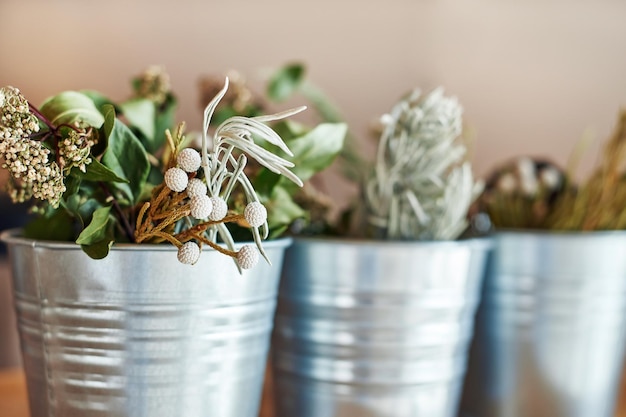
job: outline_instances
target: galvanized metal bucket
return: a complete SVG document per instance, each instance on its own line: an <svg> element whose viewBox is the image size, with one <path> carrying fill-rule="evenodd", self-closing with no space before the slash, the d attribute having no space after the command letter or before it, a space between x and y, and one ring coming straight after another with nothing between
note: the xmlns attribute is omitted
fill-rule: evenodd
<svg viewBox="0 0 626 417"><path fill-rule="evenodd" d="M482 302L477 318L477 326L462 404L462 416L481 417L613 417L624 354L626 330L626 232L549 233L502 232L495 235L493 257L485 283Z"/></svg>
<svg viewBox="0 0 626 417"><path fill-rule="evenodd" d="M32 417L209 417L256 417L258 412L283 254L291 240L267 241L265 248L273 263L271 267L263 262L240 275L231 259L212 250L203 251L199 262L193 266L180 264L176 258L176 249L169 245L117 245L105 259L96 261L89 258L74 244L26 240L11 232L1 236L7 242L13 271L14 293Z"/></svg>
<svg viewBox="0 0 626 417"><path fill-rule="evenodd" d="M466 353L472 334L475 309L478 303L486 256L490 246L488 240L473 240L453 242L404 243L333 240L297 239L287 253L281 282L273 337L272 356L277 413L279 417L407 417L411 416L450 417L456 415L460 390L466 366Z"/></svg>

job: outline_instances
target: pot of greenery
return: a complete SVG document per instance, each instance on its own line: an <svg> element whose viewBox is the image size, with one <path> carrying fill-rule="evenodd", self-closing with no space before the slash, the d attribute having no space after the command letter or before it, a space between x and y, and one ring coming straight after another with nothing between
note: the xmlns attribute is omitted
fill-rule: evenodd
<svg viewBox="0 0 626 417"><path fill-rule="evenodd" d="M293 163L274 153L293 154L272 124L301 111L303 107L268 116L247 117L234 115L212 126L211 118L228 89L228 79L205 108L200 143L196 148L181 124L171 132L176 101L169 89L168 75L158 68L151 68L134 80L135 96L119 104L94 91L65 91L35 107L13 86L0 89L0 159L10 174L9 192L15 202L31 201L36 218L22 230L7 230L1 237L7 243L13 275L13 291L32 416L233 416L257 416L283 254L291 240L286 238L263 242L269 236L272 211L280 203L267 199L274 187L263 178L270 173L286 177L298 187L303 181L291 170ZM253 173L247 169L248 159L259 165ZM310 129L300 129L300 136L311 138ZM236 239L243 234L250 243Z"/></svg>
<svg viewBox="0 0 626 417"><path fill-rule="evenodd" d="M363 183L361 197L349 220L333 225L334 236L296 237L286 255L281 282L273 336L272 357L277 415L309 417L387 416L404 417L421 415L451 417L456 414L476 308L478 304L485 260L489 251L489 240L480 238L458 239L468 228L467 211L482 187L473 178L464 143L460 139L462 127L462 110L456 99L444 96L442 88L425 95L414 90L394 106L390 113L382 118L383 127L374 167Z"/></svg>
<svg viewBox="0 0 626 417"><path fill-rule="evenodd" d="M623 168L626 152L626 113L622 112L614 135L606 144L598 166L586 181L576 185L573 180L573 162L567 171L548 161L526 157L518 158L494 170L478 206L490 216L495 227L493 256L485 282L462 404L462 416L475 417L609 417L614 415L625 353L626 301L626 186Z"/></svg>

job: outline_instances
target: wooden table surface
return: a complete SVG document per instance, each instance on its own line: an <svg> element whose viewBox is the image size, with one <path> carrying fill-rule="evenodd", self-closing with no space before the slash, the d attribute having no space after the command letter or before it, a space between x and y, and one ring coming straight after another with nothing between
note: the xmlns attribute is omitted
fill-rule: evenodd
<svg viewBox="0 0 626 417"><path fill-rule="evenodd" d="M0 371L0 414L4 417L29 417L27 396L24 375L20 368L5 370Z"/></svg>
<svg viewBox="0 0 626 417"><path fill-rule="evenodd" d="M24 375L21 369L17 368L18 369L0 370L0 415L3 417L29 417L27 397ZM267 390L267 384L261 409L260 417L273 417L273 407L269 399L271 392ZM626 387L623 386L621 392L624 394L620 395L618 407L615 416L618 417L626 417ZM624 379L626 380L626 374Z"/></svg>

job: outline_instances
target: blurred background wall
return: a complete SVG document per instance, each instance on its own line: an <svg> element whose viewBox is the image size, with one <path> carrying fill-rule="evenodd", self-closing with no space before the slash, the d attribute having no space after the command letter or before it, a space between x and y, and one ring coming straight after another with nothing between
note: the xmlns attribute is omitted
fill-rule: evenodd
<svg viewBox="0 0 626 417"><path fill-rule="evenodd" d="M326 91L341 110L355 133L365 142L370 122L389 109L398 97L415 86L427 90L442 84L448 93L457 96L465 108L465 121L475 139L473 158L476 173L482 176L496 163L518 154L542 155L564 164L576 142L586 135L603 141L610 133L620 106L626 105L626 2L615 0L318 0L305 2L281 0L254 1L126 0L0 0L0 85L17 85L34 104L63 89L93 88L119 100L129 94L129 78L151 64L163 64L168 71L181 104L178 117L197 129L201 115L198 103L198 80L201 75L222 73L235 68L263 86L263 77L288 61L298 60L308 64L308 78ZM583 167L590 166L594 158L588 158Z"/></svg>

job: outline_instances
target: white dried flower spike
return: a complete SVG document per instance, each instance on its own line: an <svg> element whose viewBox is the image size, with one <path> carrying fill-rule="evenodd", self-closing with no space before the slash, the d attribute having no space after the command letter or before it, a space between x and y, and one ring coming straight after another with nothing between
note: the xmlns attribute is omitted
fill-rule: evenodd
<svg viewBox="0 0 626 417"><path fill-rule="evenodd" d="M196 263L199 259L200 255L200 247L194 242L186 242L178 249L178 253L177 255L178 259L181 263L186 264L192 265Z"/></svg>
<svg viewBox="0 0 626 417"><path fill-rule="evenodd" d="M255 246L250 245L246 245L241 247L237 254L237 261L239 265L242 269L250 269L254 267L258 263L259 257L258 251Z"/></svg>
<svg viewBox="0 0 626 417"><path fill-rule="evenodd" d="M219 197L212 197L210 198L212 205L213 209L208 218L212 221L219 221L223 219L226 215L228 211L227 203L223 198Z"/></svg>
<svg viewBox="0 0 626 417"><path fill-rule="evenodd" d="M265 207L258 201L254 201L247 205L244 211L244 217L251 227L260 227L266 222L267 218L267 211Z"/></svg>
<svg viewBox="0 0 626 417"><path fill-rule="evenodd" d="M541 171L540 176L542 184L550 190L554 190L558 188L561 182L561 175L558 170L552 167L550 167Z"/></svg>
<svg viewBox="0 0 626 417"><path fill-rule="evenodd" d="M174 167L167 170L164 176L164 179L167 187L171 190L175 192L181 192L185 190L188 184L188 176L186 172L179 168Z"/></svg>
<svg viewBox="0 0 626 417"><path fill-rule="evenodd" d="M189 180L187 187L187 194L191 197L203 195L207 195L207 186L201 179L197 178L193 178Z"/></svg>
<svg viewBox="0 0 626 417"><path fill-rule="evenodd" d="M179 167L186 172L190 173L195 172L200 168L201 161L201 157L199 152L194 149L190 148L185 148L178 153L177 159L177 163Z"/></svg>
<svg viewBox="0 0 626 417"><path fill-rule="evenodd" d="M204 219L208 217L211 213L213 209L213 205L211 199L206 195L199 195L191 198L190 203L190 215L196 219Z"/></svg>

